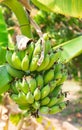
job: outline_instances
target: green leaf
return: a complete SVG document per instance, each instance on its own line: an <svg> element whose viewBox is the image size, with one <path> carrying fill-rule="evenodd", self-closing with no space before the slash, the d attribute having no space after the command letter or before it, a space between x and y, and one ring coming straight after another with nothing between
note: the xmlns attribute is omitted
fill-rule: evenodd
<svg viewBox="0 0 82 130"><path fill-rule="evenodd" d="M32 0L32 1L35 5L41 9L46 11L50 11L62 14L75 17L82 18L82 0Z"/></svg>
<svg viewBox="0 0 82 130"><path fill-rule="evenodd" d="M60 59L62 59L60 60L66 62L64 63L68 62L75 57L82 53L82 36L77 37L79 38L75 38L62 44L58 46L53 48L54 49L60 47L62 47L63 51L62 51Z"/></svg>
<svg viewBox="0 0 82 130"><path fill-rule="evenodd" d="M7 46L8 44L8 33L5 21L4 20L2 12L2 9L0 7L0 46Z"/></svg>
<svg viewBox="0 0 82 130"><path fill-rule="evenodd" d="M3 17L2 10L0 7L0 65L4 63L5 63L6 59L5 58L6 53L6 49L3 49L2 46L7 46L8 44L8 33L5 22Z"/></svg>
<svg viewBox="0 0 82 130"><path fill-rule="evenodd" d="M3 65L1 66L0 67L0 94L7 91L9 87L9 82L11 82L12 78L11 77L8 73L6 69L6 67L7 66Z"/></svg>

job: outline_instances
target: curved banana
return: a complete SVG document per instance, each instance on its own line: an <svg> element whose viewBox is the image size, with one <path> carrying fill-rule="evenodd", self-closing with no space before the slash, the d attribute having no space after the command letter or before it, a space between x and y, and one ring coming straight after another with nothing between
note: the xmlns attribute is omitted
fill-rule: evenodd
<svg viewBox="0 0 82 130"><path fill-rule="evenodd" d="M49 107L45 106L42 106L42 108L41 106L39 110L41 114L48 114L49 112Z"/></svg>
<svg viewBox="0 0 82 130"><path fill-rule="evenodd" d="M58 100L58 98L56 97L51 97L50 101L47 106L50 107L56 104Z"/></svg>
<svg viewBox="0 0 82 130"><path fill-rule="evenodd" d="M51 86L48 85L44 86L41 90L41 99L45 98L47 95L48 97L48 95L50 92L50 87Z"/></svg>
<svg viewBox="0 0 82 130"><path fill-rule="evenodd" d="M13 52L9 50L7 50L6 55L6 60L10 66L11 65L13 68L12 57Z"/></svg>
<svg viewBox="0 0 82 130"><path fill-rule="evenodd" d="M49 83L50 87L50 93L53 91L57 84L57 82L58 81L54 80Z"/></svg>
<svg viewBox="0 0 82 130"><path fill-rule="evenodd" d="M33 104L34 100L34 97L30 91L29 91L26 96L27 101L29 104Z"/></svg>
<svg viewBox="0 0 82 130"><path fill-rule="evenodd" d="M46 84L50 82L50 81L54 79L54 71L55 70L51 69L45 72L43 78L44 76L44 84Z"/></svg>
<svg viewBox="0 0 82 130"><path fill-rule="evenodd" d="M59 93L60 91L61 93L61 85L58 86L57 85L51 94L53 97L57 97Z"/></svg>
<svg viewBox="0 0 82 130"><path fill-rule="evenodd" d="M21 70L21 60L18 55L17 52L13 52L12 57L12 59L13 67L17 69Z"/></svg>
<svg viewBox="0 0 82 130"><path fill-rule="evenodd" d="M36 110L38 110L40 107L40 103L37 101L35 101L32 105L32 107Z"/></svg>
<svg viewBox="0 0 82 130"><path fill-rule="evenodd" d="M37 100L39 100L41 97L41 93L39 88L36 88L33 95L34 95L34 99Z"/></svg>
<svg viewBox="0 0 82 130"><path fill-rule="evenodd" d="M66 108L66 104L67 103L63 102L61 103L58 105L57 105L50 107L49 112L49 114L55 114L62 111L62 110Z"/></svg>
<svg viewBox="0 0 82 130"><path fill-rule="evenodd" d="M49 63L50 62L49 55L48 53L44 58L44 59L40 66L38 66L37 71L40 71L45 70L45 69Z"/></svg>
<svg viewBox="0 0 82 130"><path fill-rule="evenodd" d="M42 49L41 45L41 41L40 38L37 42L36 44L35 42L35 48L34 49L33 56L38 55L40 55L41 51L41 47Z"/></svg>
<svg viewBox="0 0 82 130"><path fill-rule="evenodd" d="M26 54L21 63L21 68L23 71L27 71L29 68L29 59L28 54Z"/></svg>
<svg viewBox="0 0 82 130"><path fill-rule="evenodd" d="M29 85L29 89L33 94L34 92L34 91L36 88L36 80L30 76L29 76L25 78L27 79L26 80Z"/></svg>
<svg viewBox="0 0 82 130"><path fill-rule="evenodd" d="M50 61L47 67L46 66L46 70L50 69L59 58L61 53L60 51L55 53L53 52L51 52L50 55Z"/></svg>
<svg viewBox="0 0 82 130"><path fill-rule="evenodd" d="M19 70L16 69L12 67L8 64L6 66L8 72L12 77L17 78L15 77L20 78L22 78L23 77L25 73L23 71Z"/></svg>
<svg viewBox="0 0 82 130"><path fill-rule="evenodd" d="M33 56L30 64L30 69L29 67L30 71L34 71L37 70L38 65L37 64L37 63L39 59L39 55L35 55L37 56Z"/></svg>
<svg viewBox="0 0 82 130"><path fill-rule="evenodd" d="M43 76L39 74L38 76L37 74L36 81L37 87L42 88L44 84Z"/></svg>
<svg viewBox="0 0 82 130"><path fill-rule="evenodd" d="M43 98L40 102L41 104L41 106L46 105L50 102L50 98L48 97Z"/></svg>
<svg viewBox="0 0 82 130"><path fill-rule="evenodd" d="M35 46L35 43L31 42L31 44L30 42L27 48L29 60L29 63L31 61L34 50Z"/></svg>
<svg viewBox="0 0 82 130"><path fill-rule="evenodd" d="M20 81L19 86L21 87L21 91L25 93L26 95L28 93L29 89L29 85L26 80L27 79L23 78L22 83Z"/></svg>

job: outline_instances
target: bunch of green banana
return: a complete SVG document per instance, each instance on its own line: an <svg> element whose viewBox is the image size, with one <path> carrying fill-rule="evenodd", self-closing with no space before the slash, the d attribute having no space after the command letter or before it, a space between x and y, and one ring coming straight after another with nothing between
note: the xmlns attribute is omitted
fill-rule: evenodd
<svg viewBox="0 0 82 130"><path fill-rule="evenodd" d="M31 115L37 115L38 111L39 112L43 114L54 114L61 111L66 107L66 103L65 98L66 98L64 93L62 93L62 85L64 81L65 81L67 76L66 73L63 63L60 62L61 49L55 49L54 51L51 45L51 42L47 36L48 35L44 35L44 58L40 65L38 62L39 60L41 55L42 49L41 39L39 39L35 44L34 42L30 42L25 50L13 50L13 51L8 49L6 55L6 60L7 62L6 67L8 72L11 76L13 80L12 81L10 84L11 87L8 88L11 97L14 102L18 104L19 108L26 111Z"/></svg>

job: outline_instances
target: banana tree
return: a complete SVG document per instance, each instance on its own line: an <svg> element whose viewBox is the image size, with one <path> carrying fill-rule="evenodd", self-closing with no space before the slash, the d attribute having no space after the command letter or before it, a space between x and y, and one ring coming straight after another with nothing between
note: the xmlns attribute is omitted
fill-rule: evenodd
<svg viewBox="0 0 82 130"><path fill-rule="evenodd" d="M21 97L21 100L23 97L24 101L27 101L27 99L29 96L30 95L31 100L28 100L29 104L32 104L33 109L31 113L32 115L38 116L38 110L40 108L40 106L42 104L44 105L46 100L49 103L50 100L50 98L46 96L49 95L50 91L51 91L49 85L46 85L48 83L48 80L50 82L54 77L53 69L52 69L49 72L47 71L46 70L51 69L49 67L54 64L51 63L48 67L45 67L45 72L41 74L43 74L44 80L45 83L44 84L47 86L43 87L43 89L41 89L41 93L43 93L37 97L35 96L36 101L39 100L40 96L42 96L41 102L42 101L41 104L37 103L34 102L34 98L32 94L36 95L36 91L38 91L38 95L40 92L38 87L38 90L35 91L35 94L33 93L34 92L34 88L35 86L27 91L29 91L29 94L27 95L27 98L24 97L26 96L26 90L23 87L22 90L23 92L21 92L21 88L16 88L16 91L14 87L12 91L11 88L10 84L12 84L13 87L13 80L19 83L19 81L21 82L22 85L24 82L26 83L31 84L31 81L36 85L34 77L36 77L35 75L37 75L41 73L39 72L41 69L44 70L43 67L45 65L45 62L46 60L44 62L44 56L42 60L43 60L42 63L39 63L39 67L42 64L42 66L39 69L37 69L39 71L35 74L35 68L33 68L33 64L31 65L30 71L26 71L24 70L26 68L22 67L19 65L19 63L15 65L16 62L17 60L16 60L17 59L19 60L20 63L20 59L18 59L19 57L16 57L16 52L13 55L15 58L12 58L13 59L13 64L9 62L10 66L8 64L6 64L6 59L7 59L7 62L8 62L8 57L6 51L8 52L9 50L11 50L11 54L15 50L7 47L8 46L8 43L5 44L5 47L3 40L2 43L0 42L0 57L2 57L3 56L5 60L2 61L0 61L1 66L0 66L0 94L3 95L3 93L8 92L20 107L21 109L27 109L27 108L30 108L31 105L27 105L26 102L24 102L20 100L20 102L18 101L18 97L20 99L20 97ZM14 13L16 16L19 23L21 34L26 37L25 38L28 37L27 39L30 39L29 41L32 43L31 37L33 39L32 32L31 32L31 24L34 25L34 26L36 30L38 32L37 30L39 30L39 32L40 40L36 43L35 48L38 45L38 42L40 44L44 43L43 36L42 33L39 27L38 26L31 18L29 14L30 14L31 11L31 7L29 4L26 0L2 0L0 1L2 5L5 5L10 8ZM43 0L32 0L33 4L41 9L47 11L59 13L80 18L82 17L81 4L82 4L82 1L80 0L79 1L75 0L74 2L73 0L63 0L63 2L61 2L61 0L51 0L50 2L49 0L45 0L45 2ZM68 62L73 58L78 55L82 53L82 44L81 41L82 41L82 36L77 37L78 37L62 44L52 48L53 52L56 52L57 49L57 53L59 49L61 50L62 47L61 55L58 55L58 59L57 60L60 59L60 62L64 64ZM48 107L45 106L40 109L40 112L43 112L44 114L49 112L50 114L55 114L56 112L60 112L61 109L63 109L65 107L66 104L61 103L58 107L58 104L56 105L56 107L53 107L54 108L48 109ZM63 79L62 80L58 80L57 84L55 86L58 84L57 90L55 91L54 95L57 97L59 95L57 95L60 89L62 82ZM33 76L33 78L30 79L30 78L27 79L27 78L24 77L19 80L20 71L20 68L22 69L22 74L23 76L28 75ZM13 70L13 72L18 72L18 74L17 75L15 75L16 73L12 74L11 69ZM37 51L35 51L33 52L33 56L35 56ZM56 74L57 77L55 77L56 79L58 76L62 77L62 75ZM20 103L21 102L22 104L27 106L21 107L21 104ZM42 45L42 53L44 55L43 49L44 49ZM5 50L4 56L2 52ZM47 52L46 53L52 53L47 50ZM28 53L27 52L25 57L28 56ZM65 95L61 96L61 99L63 99L63 97ZM45 101L42 100L43 99L47 97L47 99L45 99ZM23 113L23 116L25 116L24 114L26 114L27 115L27 113ZM15 94L12 94L13 93L13 91L16 92ZM20 55L19 52L17 52L19 56ZM15 76L18 76L16 80ZM51 104L48 104L48 106L51 106ZM34 72L31 73L30 71L34 71ZM57 68L55 73L57 73ZM32 93L30 94L30 91L32 91ZM50 96L53 96L53 94L51 94ZM23 79L23 82L20 81ZM7 35L3 35L7 37ZM61 67L59 67L59 70ZM14 84L16 86L17 84ZM21 96L21 93L22 93L22 96ZM35 103L35 104L32 104L32 103ZM29 109L27 111L30 111ZM20 94L17 93L19 92ZM28 46L30 45L28 44ZM7 58L5 58L6 56ZM54 59L55 61L56 59ZM58 65L59 63L57 63ZM20 66L19 68L18 66ZM25 94L23 94L25 92ZM59 100L58 98L57 100ZM47 39L47 38L44 38ZM31 52L31 49L30 52ZM49 63L49 60L48 60ZM31 62L31 61L28 62ZM14 69L13 66L14 66ZM24 71L25 71L25 74ZM60 101L57 101L60 102ZM5 29L6 30L6 28Z"/></svg>

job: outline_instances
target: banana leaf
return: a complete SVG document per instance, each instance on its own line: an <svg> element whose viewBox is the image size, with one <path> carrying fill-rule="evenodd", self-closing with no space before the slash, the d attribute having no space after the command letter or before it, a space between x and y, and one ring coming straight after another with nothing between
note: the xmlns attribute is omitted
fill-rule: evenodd
<svg viewBox="0 0 82 130"><path fill-rule="evenodd" d="M4 63L5 63L6 59L5 61L6 49L2 49L4 48L1 46L5 46L4 47L8 45L8 33L6 25L3 17L2 10L0 7L0 65Z"/></svg>
<svg viewBox="0 0 82 130"><path fill-rule="evenodd" d="M57 48L62 47L62 51L60 59L62 60L60 61L63 61L65 63L69 62L70 60L79 55L82 53L82 36L80 36L71 40L61 44L58 46L53 48L53 49Z"/></svg>
<svg viewBox="0 0 82 130"><path fill-rule="evenodd" d="M8 33L5 21L4 20L2 12L2 8L0 8L0 46L7 46L8 44Z"/></svg>
<svg viewBox="0 0 82 130"><path fill-rule="evenodd" d="M8 83L11 82L12 78L11 77L8 73L6 69L6 67L7 66L3 65L1 66L0 67L0 94L4 92L9 88Z"/></svg>
<svg viewBox="0 0 82 130"><path fill-rule="evenodd" d="M82 18L82 0L32 0L32 1L36 6L45 11L51 11L57 13L63 14L67 16L71 16L79 18Z"/></svg>

